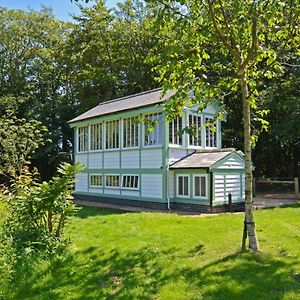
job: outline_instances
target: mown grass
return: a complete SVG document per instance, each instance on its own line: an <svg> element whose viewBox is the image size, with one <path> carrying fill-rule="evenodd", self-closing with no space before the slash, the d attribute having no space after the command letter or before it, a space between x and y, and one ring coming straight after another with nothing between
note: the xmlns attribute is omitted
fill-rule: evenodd
<svg viewBox="0 0 300 300"><path fill-rule="evenodd" d="M224 214L205 217L178 216L173 214L151 213L129 213L89 208L83 208L68 224L66 234L71 237L72 243L65 254L48 261L34 261L26 270L22 270L11 287L6 299L178 299L252 299L300 299L300 204L293 207L260 210L255 213L259 240L262 252L256 254L240 252L243 218L243 214Z"/></svg>

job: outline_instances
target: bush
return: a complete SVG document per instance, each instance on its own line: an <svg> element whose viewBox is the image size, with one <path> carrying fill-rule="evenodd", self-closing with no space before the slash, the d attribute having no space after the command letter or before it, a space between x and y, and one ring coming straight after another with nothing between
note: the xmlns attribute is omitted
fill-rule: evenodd
<svg viewBox="0 0 300 300"><path fill-rule="evenodd" d="M82 170L82 165L78 164L72 165L65 163L58 168L58 172L59 176L53 178L48 182L38 183L38 174L30 172L28 168L23 169L22 173L15 181L13 187L13 191L6 200L11 213L4 223L2 239L6 240L11 239L13 245L17 251L23 250L28 253L42 250L47 255L52 253L65 244L66 240L62 238L62 235L67 218L74 213L75 209L72 193L75 180L75 174Z"/></svg>

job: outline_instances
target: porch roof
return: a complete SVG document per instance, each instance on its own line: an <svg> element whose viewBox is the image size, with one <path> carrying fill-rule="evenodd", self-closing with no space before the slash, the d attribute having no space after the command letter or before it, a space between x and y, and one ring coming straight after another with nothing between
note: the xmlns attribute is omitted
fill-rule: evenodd
<svg viewBox="0 0 300 300"><path fill-rule="evenodd" d="M225 157L236 151L234 148L225 148L223 149L215 149L207 150L209 149L198 150L190 154L174 163L170 165L169 169L186 169L205 168L209 168L217 162L224 158Z"/></svg>

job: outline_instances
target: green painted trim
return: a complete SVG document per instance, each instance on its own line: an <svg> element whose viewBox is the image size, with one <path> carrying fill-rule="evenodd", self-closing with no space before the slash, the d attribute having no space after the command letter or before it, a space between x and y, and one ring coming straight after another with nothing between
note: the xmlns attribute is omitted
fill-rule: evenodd
<svg viewBox="0 0 300 300"><path fill-rule="evenodd" d="M77 152L78 146L78 128L75 128L73 133L74 135L74 144L72 148L73 157L74 163L75 161L75 156Z"/></svg>
<svg viewBox="0 0 300 300"><path fill-rule="evenodd" d="M166 115L167 114L163 113L163 128L162 135L163 133L163 138L162 145L163 143L162 152L162 195L163 199L168 200L168 172L169 152L169 128L168 123L166 120Z"/></svg>
<svg viewBox="0 0 300 300"><path fill-rule="evenodd" d="M95 168L91 169L86 168L85 170L80 173L92 173L94 172L95 174L108 173L121 173L132 174L130 173L137 174L163 174L163 170L159 168L155 169L147 168L141 168L143 169L137 168L131 168L133 169L127 168L120 168L122 169L117 168L93 169Z"/></svg>
<svg viewBox="0 0 300 300"><path fill-rule="evenodd" d="M174 185L175 189L174 194L174 201L177 202L180 200L180 202L184 201L184 203L197 204L202 204L199 202L204 202L204 203L209 205L211 201L211 195L210 188L211 182L210 178L209 173L204 173L194 172L191 170L187 171L189 172L174 172L174 181L175 179ZM208 175L207 178L207 197L202 199L196 198L193 196L194 194L193 190L194 186L194 175ZM189 198L177 196L177 175L188 175L189 177Z"/></svg>
<svg viewBox="0 0 300 300"><path fill-rule="evenodd" d="M221 122L222 124L221 120L218 119L217 122L217 148L221 149L222 147L222 126Z"/></svg>
<svg viewBox="0 0 300 300"><path fill-rule="evenodd" d="M83 192L75 192L74 195L92 196L96 196L104 198L115 198L122 199L135 200L151 202L164 203L166 203L167 202L163 200L165 199L156 198L144 197L125 195L111 194L100 193L102 194L95 193Z"/></svg>

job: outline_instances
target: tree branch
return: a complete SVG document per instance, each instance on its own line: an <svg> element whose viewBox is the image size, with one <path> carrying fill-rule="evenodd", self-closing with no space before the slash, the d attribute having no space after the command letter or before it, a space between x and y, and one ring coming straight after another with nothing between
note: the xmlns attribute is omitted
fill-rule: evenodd
<svg viewBox="0 0 300 300"><path fill-rule="evenodd" d="M226 37L219 27L217 23L215 14L214 7L211 0L208 0L208 11L212 19L213 25L215 29L217 34L233 57L238 61L242 60L241 59L240 54L236 46L232 45L232 44Z"/></svg>

